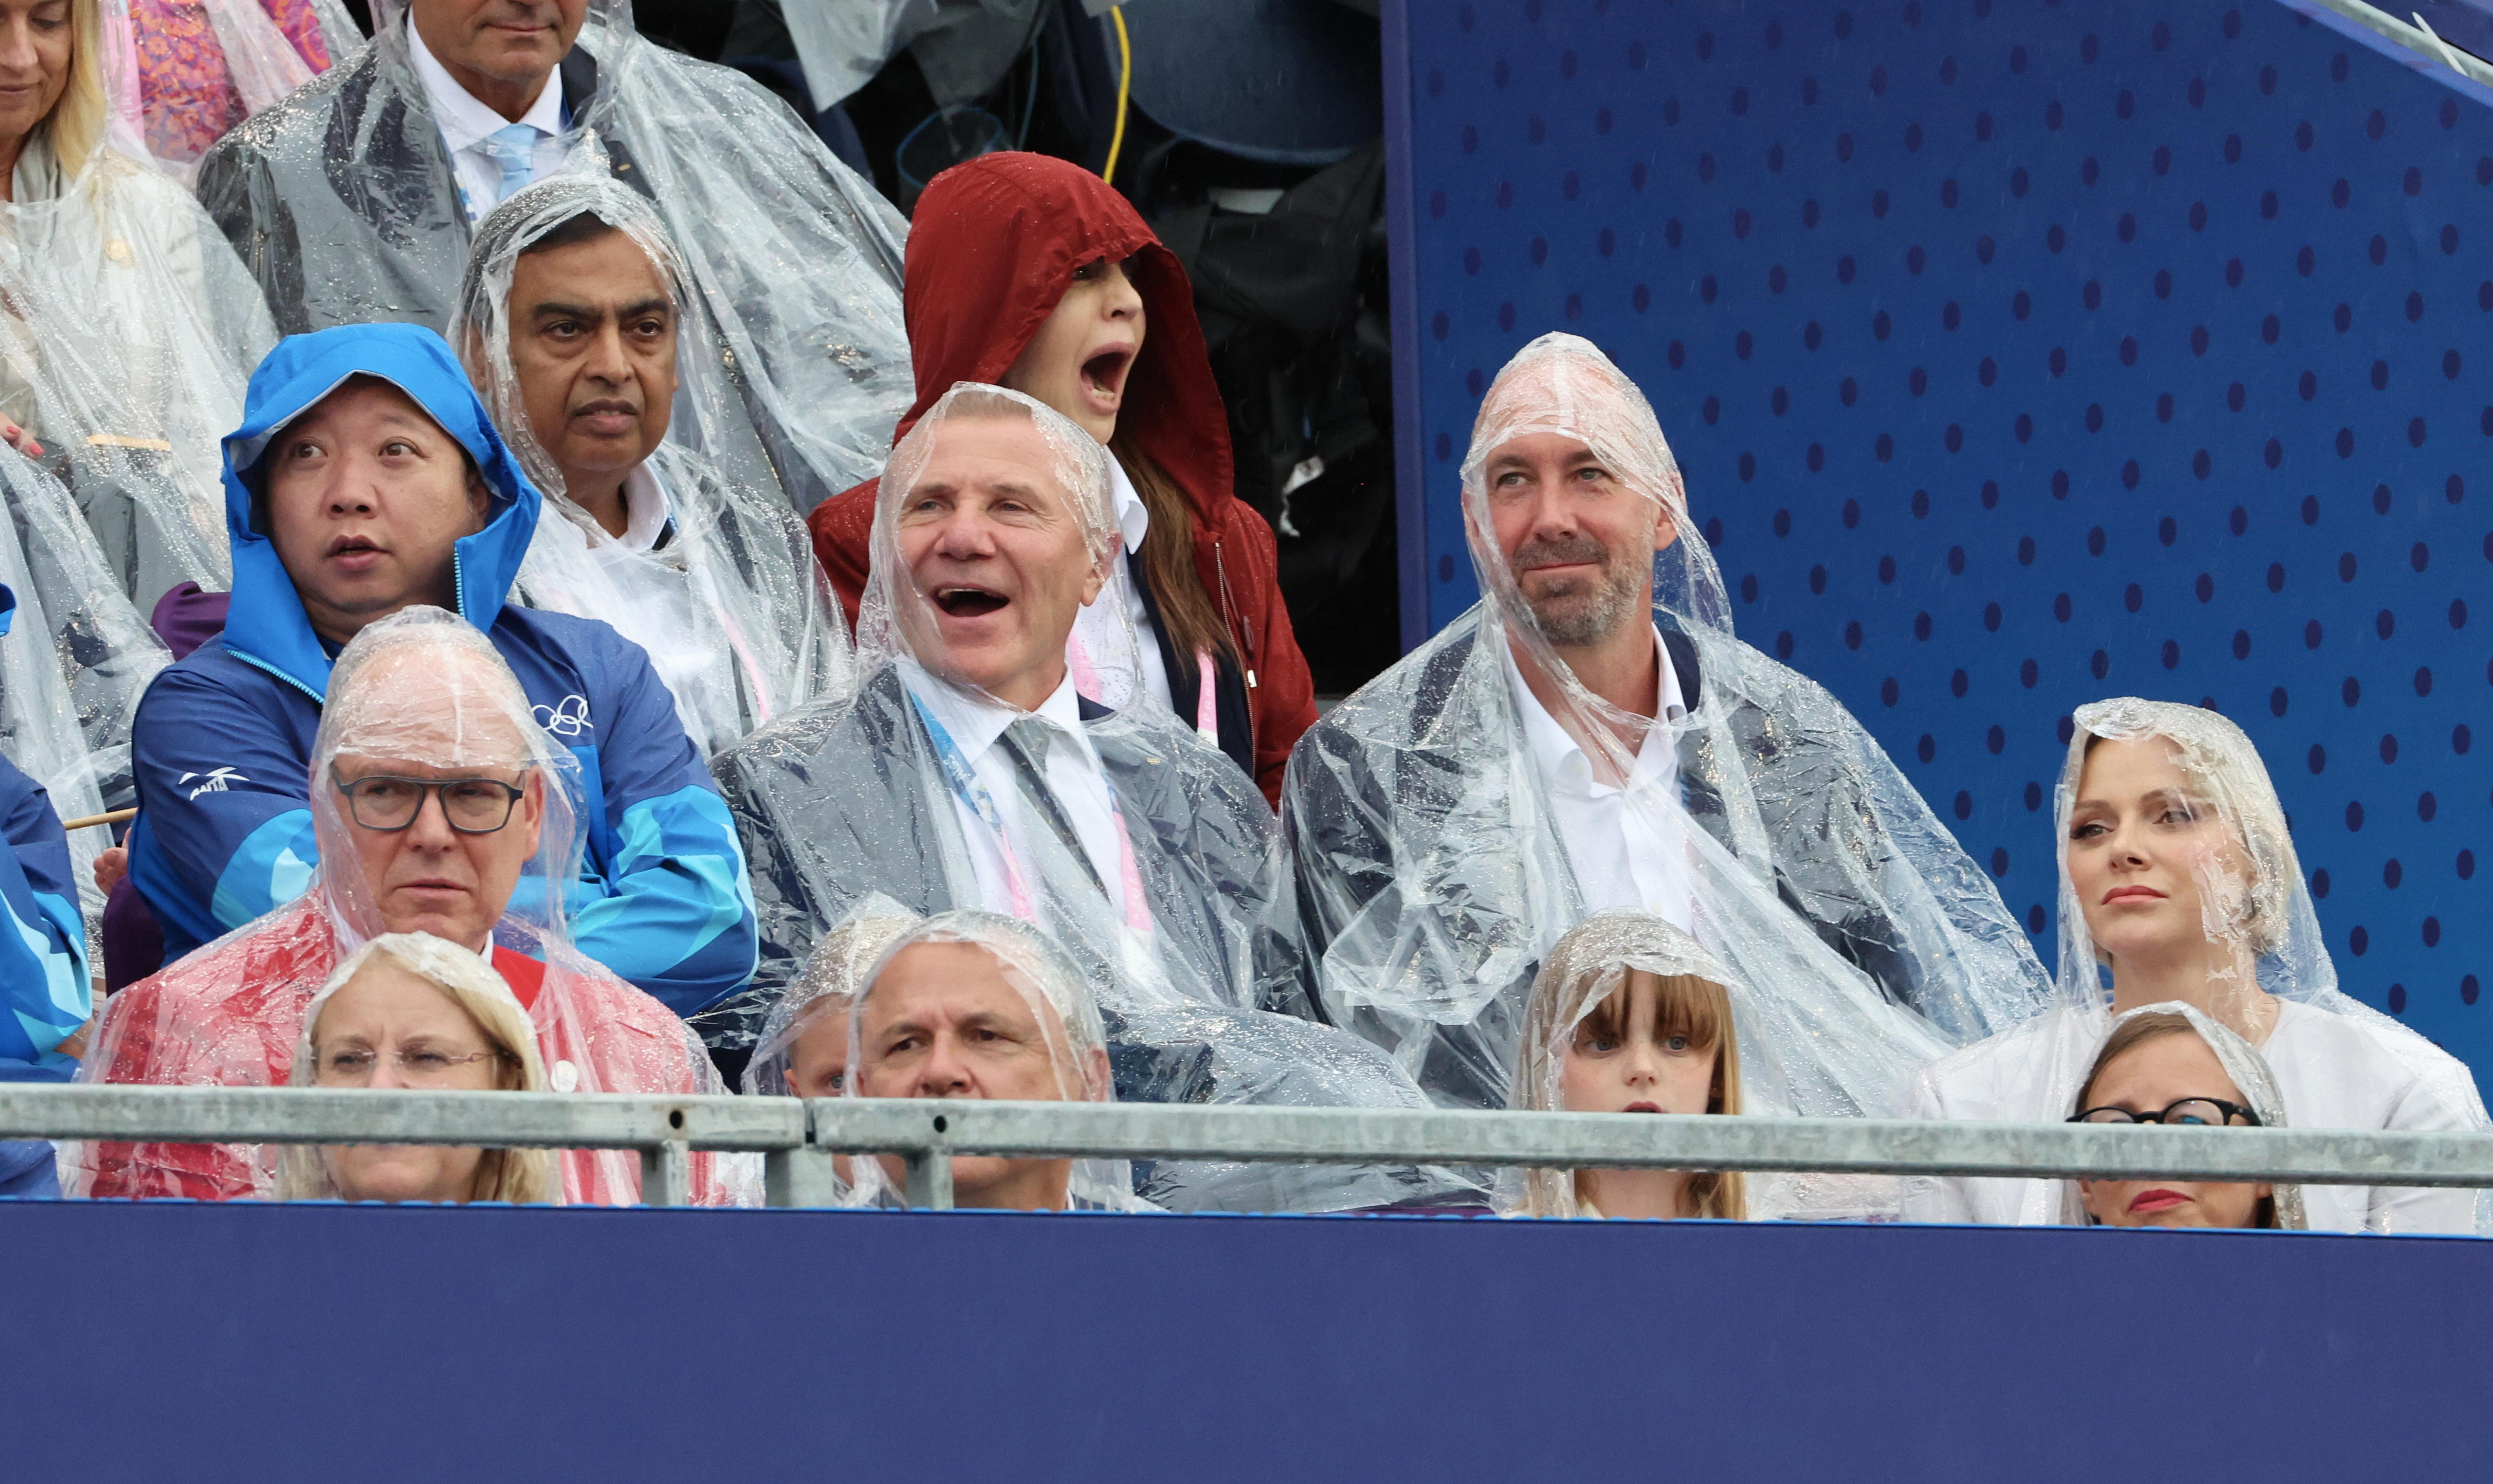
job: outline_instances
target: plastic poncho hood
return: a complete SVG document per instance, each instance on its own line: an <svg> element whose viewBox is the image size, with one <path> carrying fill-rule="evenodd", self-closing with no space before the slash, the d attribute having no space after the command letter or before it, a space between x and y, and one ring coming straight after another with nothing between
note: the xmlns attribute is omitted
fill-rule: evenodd
<svg viewBox="0 0 2493 1484"><path fill-rule="evenodd" d="M2215 1057L2263 1128L2289 1127L2287 1108L2270 1067L2255 1046L2197 1006L2179 1001L2166 1001L2141 1006L2115 1017L2107 1029L2107 1039L2133 1020L2155 1015L2175 1015L2183 1018ZM2273 1183L2271 1189L2277 1230L2306 1230L2307 1226L2303 1187L2295 1183ZM2078 1181L2064 1184L2064 1222L2073 1225L2089 1224ZM2073 1101L2067 1116L2086 1112Z"/></svg>
<svg viewBox="0 0 2493 1484"><path fill-rule="evenodd" d="M227 531L233 555L234 583L225 640L230 650L324 700L332 665L264 526L265 450L283 430L357 375L386 381L408 398L463 447L488 490L489 514L484 528L454 543L458 615L481 631L493 627L520 569L539 519L542 497L519 465L441 336L414 324L374 324L337 327L283 340L252 375L243 425L225 439Z"/></svg>
<svg viewBox="0 0 2493 1484"><path fill-rule="evenodd" d="M1094 1072L1108 1060L1108 1043L1100 1010L1079 967L1059 944L1025 922L967 908L942 913L909 926L889 936L858 983L850 1015L849 1075L842 1093L848 1097L869 1096L865 1028L873 1017L876 987L897 957L924 944L958 944L981 950L1029 1011L1048 1053L1054 1095L1057 1101L1115 1102L1114 1086ZM1067 1193L1069 1209L1150 1211L1157 1208L1134 1195L1130 1165L1124 1159L1087 1158L1071 1161ZM881 1160L852 1160L855 1183L852 1200L859 1203L898 1202Z"/></svg>
<svg viewBox="0 0 2493 1484"><path fill-rule="evenodd" d="M645 649L671 692L687 731L706 756L822 695L843 692L852 678L850 646L801 523L751 428L742 402L710 351L717 340L709 313L664 222L647 199L602 175L567 171L528 186L501 203L480 223L449 335L520 463L545 495L551 519L540 519L518 583L516 602L604 621ZM550 233L586 214L637 246L675 310L677 381L667 436L635 474L663 492L675 529L660 549L641 551L613 537L565 490L562 472L531 425L512 340L526 321L510 305L521 259Z"/></svg>

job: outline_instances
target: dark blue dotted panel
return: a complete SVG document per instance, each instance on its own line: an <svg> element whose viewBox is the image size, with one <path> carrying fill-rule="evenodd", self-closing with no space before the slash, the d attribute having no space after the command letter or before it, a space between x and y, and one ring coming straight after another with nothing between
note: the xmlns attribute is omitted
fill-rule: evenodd
<svg viewBox="0 0 2493 1484"><path fill-rule="evenodd" d="M1474 601L1454 477L1486 377L1533 334L1565 327L1601 341L1650 393L1686 469L1693 507L1732 588L1741 634L1823 681L1880 737L2053 957L2055 891L2048 797L2072 706L2113 693L2213 703L2251 731L2284 794L2344 985L2482 1066L2493 1061L2493 1004L2478 1004L2493 804L2471 727L2491 747L2492 396L2493 114L2475 88L2443 80L2268 0L2199 5L1969 0L1761 6L1708 0L1511 0L1417 8L1411 45L1416 275L1432 623Z"/></svg>

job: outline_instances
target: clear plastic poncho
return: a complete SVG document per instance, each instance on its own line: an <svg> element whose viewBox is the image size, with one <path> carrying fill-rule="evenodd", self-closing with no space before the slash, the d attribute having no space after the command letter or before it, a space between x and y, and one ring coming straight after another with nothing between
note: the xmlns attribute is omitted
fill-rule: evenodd
<svg viewBox="0 0 2493 1484"><path fill-rule="evenodd" d="M220 438L241 421L247 377L277 338L259 291L230 247L184 188L106 141L77 163L59 160L47 132L29 140L14 173L14 200L0 205L0 415L32 431L91 526L119 586L143 610L183 579L219 591L228 584Z"/></svg>
<svg viewBox="0 0 2493 1484"><path fill-rule="evenodd" d="M527 1012L507 984L483 960L460 947L425 934L385 934L367 942L343 959L304 1010L287 1081L292 1087L316 1085L318 1066L315 1035L328 1001L372 964L383 961L427 983L476 1022L492 1047L508 1059L500 1063L502 1090L535 1092L549 1091L548 1075ZM472 1200L514 1203L548 1202L559 1196L546 1149L507 1148L485 1151ZM275 1195L280 1200L336 1200L342 1198L322 1149L317 1145L288 1144L281 1149Z"/></svg>
<svg viewBox="0 0 2493 1484"><path fill-rule="evenodd" d="M138 696L171 657L106 570L102 553L64 488L36 463L0 445L0 499L6 502L9 525L0 535L0 582L16 600L0 650L0 753L46 790L62 820L86 817L131 802L130 730ZM91 933L105 905L91 874L94 858L112 842L106 830L88 827L68 836L73 870Z"/></svg>
<svg viewBox="0 0 2493 1484"><path fill-rule="evenodd" d="M2120 1013L2107 1025L2106 1038L2125 1024L2148 1015L2176 1014L2188 1021L2265 1128L2289 1127L2287 1110L2271 1070L2256 1047L2198 1007L2182 1001L2163 1001ZM2280 1230L2304 1230L2308 1227L2302 1185L2279 1182L2271 1187L2275 1227ZM2089 1225L2078 1181L2062 1182L2062 1221L2072 1225ZM2072 1104L2064 1117L2083 1113L2073 1093ZM2095 1058L2090 1057L2088 1072L2081 1072L2081 1089Z"/></svg>
<svg viewBox="0 0 2493 1484"><path fill-rule="evenodd" d="M142 49L138 37L145 24L132 14L131 0L100 0L106 74L115 104L115 134L139 146L130 154L151 156L158 166L187 187L195 173L198 148L222 133L233 99L238 99L246 118L279 103L324 69L316 69L259 0L196 0L231 95L214 89L197 69L206 56L184 54L185 39L150 38L154 45ZM340 0L306 0L313 32L332 65L359 49L366 40ZM139 50L154 51L156 67L141 65ZM141 87L141 74L164 87ZM186 118L171 110L197 110Z"/></svg>
<svg viewBox="0 0 2493 1484"><path fill-rule="evenodd" d="M1082 973L1060 944L1020 920L977 910L953 910L910 925L889 937L857 980L850 1019L849 1075L842 1095L860 1098L865 1053L861 1040L878 980L896 956L915 946L930 943L969 944L991 954L1004 979L1024 1000L1048 1045L1057 1101L1116 1102L1113 1083L1091 1077L1086 1065L1106 1056L1109 1043L1100 1011ZM1085 1158L1071 1161L1067 1192L1068 1209L1141 1212L1159 1208L1135 1195L1132 1170L1124 1159ZM853 1204L905 1204L879 1158L851 1159Z"/></svg>
<svg viewBox="0 0 2493 1484"><path fill-rule="evenodd" d="M2251 741L2230 719L2197 706L2122 697L2079 706L2054 810L2060 865L2058 971L2052 1002L2023 1024L1955 1053L1922 1072L1915 1092L1915 1116L2049 1122L2064 1118L2118 1013L2142 996L2160 1002L2181 996L2257 1048L2269 1067L2295 1125L2311 1129L2486 1129L2486 1111L2467 1067L2410 1029L2340 991L2276 791ZM2117 963L2095 942L2070 871L2071 835L2088 759L2096 740L2130 743L2160 740L2182 778L2164 830L2126 831L2120 847L2197 895L2205 949L2182 979L2157 978L2123 992ZM2469 1232L2487 1229L2485 1198L2471 1190L2309 1185L2303 1199L2312 1230ZM2047 1225L2065 1214L2057 1181L1952 1178L1908 1181L1907 1213L1915 1219Z"/></svg>
<svg viewBox="0 0 2493 1484"><path fill-rule="evenodd" d="M583 858L577 757L544 733L517 681L481 633L446 610L417 606L367 626L338 657L314 747L309 790L319 852L302 896L113 995L81 1066L81 1081L183 1085L276 1085L285 1083L306 1008L345 957L391 928L376 884L366 874L331 768L343 757L523 779L541 811L537 847L525 861L489 939L494 965L526 1002L556 1091L715 1094L725 1091L697 1039L660 1003L588 960L572 947L563 904ZM64 1186L75 1195L264 1198L272 1188L278 1151L264 1147L104 1143L63 1148ZM632 1203L639 1199L639 1154L611 1150L567 1150L559 1160L567 1203ZM700 1203L759 1203L759 1164L749 1156L692 1155L694 1199ZM525 800L504 829L525 827Z"/></svg>
<svg viewBox="0 0 2493 1484"><path fill-rule="evenodd" d="M1683 930L1647 912L1603 911L1591 915L1553 943L1539 968L1524 1010L1519 1058L1508 1105L1517 1111L1561 1111L1564 1059L1581 1023L1625 985L1630 971L1697 978L1723 987L1728 998L1736 1046L1735 1102L1726 1113L1775 1116L1852 1116L1895 1113L1930 1050L1947 1043L1919 1018L1870 994L1793 993L1785 981L1743 978ZM1742 1177L1749 1218L1892 1218L1901 1202L1897 1180L1865 1175L1753 1174ZM1498 1186L1499 1209L1559 1218L1578 1214L1574 1171L1502 1171Z"/></svg>
<svg viewBox="0 0 2493 1484"><path fill-rule="evenodd" d="M1557 697L1548 718L1584 753L1594 776L1623 780L1607 803L1629 840L1672 870L1675 899L1642 904L1687 928L1742 981L1847 1003L1865 994L1910 1010L1946 1045L2021 1021L2044 1000L2048 980L1996 890L1861 725L1825 689L1737 638L1721 576L1690 517L1678 469L1651 407L1636 386L1589 341L1555 333L1530 342L1499 372L1483 402L1462 472L1464 512L1482 602L1326 716L1294 752L1282 811L1326 1014L1393 1052L1440 1104L1504 1108L1534 966L1588 908L1517 698L1525 674L1544 676ZM1555 654L1493 539L1485 468L1496 449L1526 433L1556 433L1588 445L1616 483L1678 534L1653 557L1653 621L1668 650L1681 642L1697 675L1682 717L1633 716L1592 695Z"/></svg>
<svg viewBox="0 0 2493 1484"><path fill-rule="evenodd" d="M889 446L889 430L915 397L900 302L904 222L870 185L839 163L780 99L740 74L653 45L635 32L628 0L591 0L573 55L558 72L570 119L570 169L613 174L654 202L713 323L713 359L745 405L744 437L759 441L799 511L874 474ZM429 100L411 63L403 5L378 0L373 44L286 101L233 130L200 163L199 198L261 282L280 328L291 333L371 320L406 320L448 329L473 235Z"/></svg>
<svg viewBox="0 0 2493 1484"><path fill-rule="evenodd" d="M1305 995L1278 833L1252 781L1137 684L1136 644L1119 582L1104 449L1068 420L1020 393L964 383L944 396L899 445L882 480L857 638L859 681L852 698L819 704L747 739L713 763L749 853L763 946L748 1016L779 994L823 934L878 892L921 914L978 906L1036 923L1066 948L1096 987L1125 1100L1254 1103L1259 1105L1426 1107L1415 1086L1371 1047L1338 1031L1270 1011ZM1071 697L1034 717L978 689L946 648L932 601L899 554L899 510L956 417L1036 429L1045 467L1031 469L1034 501L1071 520L1099 590L1066 642ZM1436 1171L1165 1163L1142 1172L1142 1194L1174 1208L1319 1210L1476 1195L1465 1182ZM1015 770L996 787L972 764L974 756ZM713 1040L739 1034L713 1012Z"/></svg>
<svg viewBox="0 0 2493 1484"><path fill-rule="evenodd" d="M601 619L643 647L673 695L687 732L707 755L822 695L844 693L850 678L849 643L804 527L751 437L743 406L707 351L717 340L703 301L690 293L684 264L659 216L646 199L606 175L562 173L538 182L507 198L481 223L448 337L526 472L548 499L513 595L524 605ZM669 435L645 465L665 490L676 528L656 550L636 550L615 538L566 494L562 472L531 427L511 348L510 298L517 264L527 247L585 212L630 237L653 265L677 312L677 389Z"/></svg>

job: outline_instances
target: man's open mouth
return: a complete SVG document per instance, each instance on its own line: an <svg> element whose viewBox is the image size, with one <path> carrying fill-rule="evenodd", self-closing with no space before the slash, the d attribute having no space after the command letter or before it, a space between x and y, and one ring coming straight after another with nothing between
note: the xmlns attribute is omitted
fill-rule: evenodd
<svg viewBox="0 0 2493 1484"><path fill-rule="evenodd" d="M948 616L967 618L982 616L998 611L1008 604L1009 600L1003 595L984 588L955 585L938 588L933 596L936 606Z"/></svg>

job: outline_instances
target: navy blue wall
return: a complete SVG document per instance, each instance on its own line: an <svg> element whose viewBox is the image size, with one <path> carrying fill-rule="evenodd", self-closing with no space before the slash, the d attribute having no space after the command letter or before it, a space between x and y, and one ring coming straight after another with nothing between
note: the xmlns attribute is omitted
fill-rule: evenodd
<svg viewBox="0 0 2493 1484"><path fill-rule="evenodd" d="M1693 508L1734 591L1740 633L1831 686L1907 770L2053 958L2055 883L2048 797L2071 707L2115 693L2211 703L2248 728L2277 778L2345 986L2484 1068L2493 1065L2493 1003L2481 1003L2493 805L2474 744L2489 731L2493 373L2493 114L2481 90L2276 4L1907 0L1755 5L1720 0L1416 0L1388 105L1404 104L1405 462L1420 470L1427 625L1442 624L1474 601L1455 477L1485 379L1533 335L1563 327L1598 341L1648 390L1685 467Z"/></svg>
<svg viewBox="0 0 2493 1484"><path fill-rule="evenodd" d="M0 1202L0 1337L13 1422L1 1452L12 1479L179 1480L707 1479L1254 1480L1915 1479L2478 1478L2493 1448L2479 1414L2493 1377L2493 1245L2469 1240L2239 1233L1321 1219L417 1209Z"/></svg>

